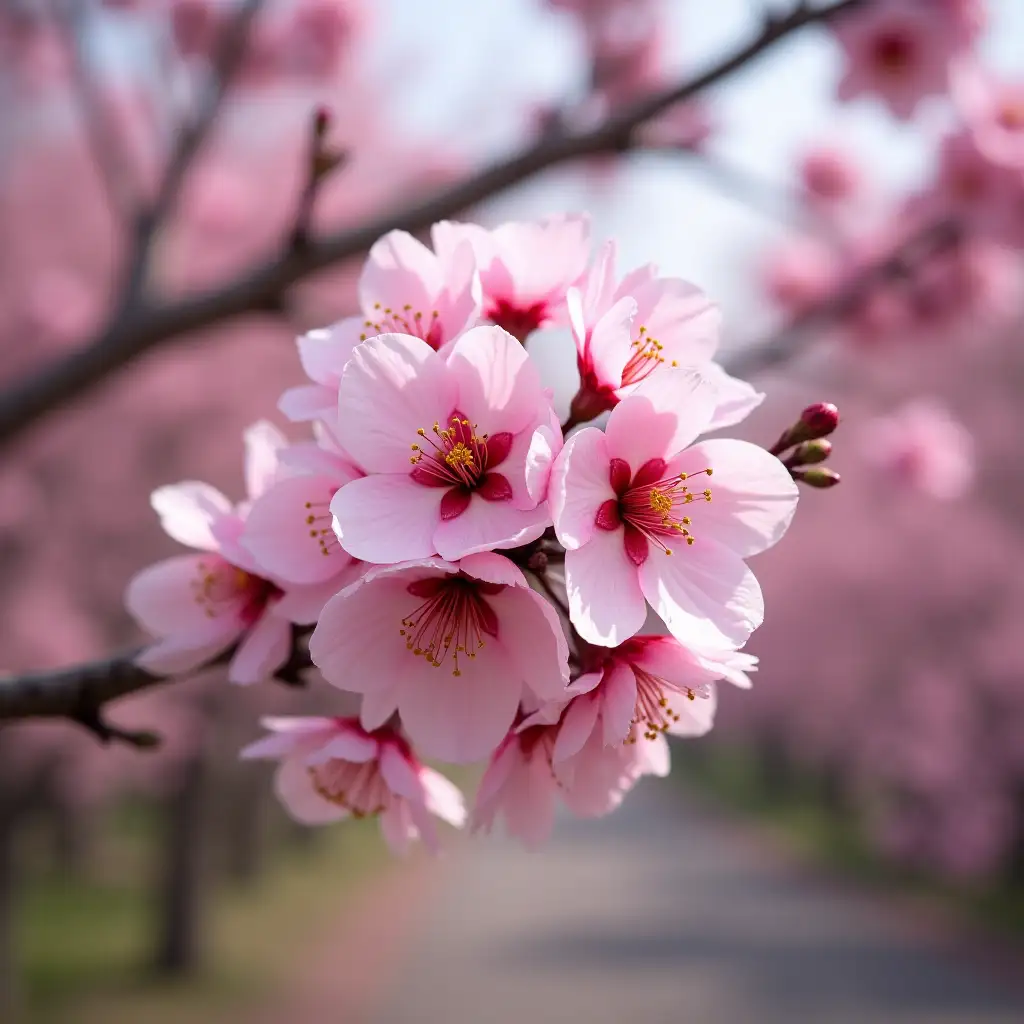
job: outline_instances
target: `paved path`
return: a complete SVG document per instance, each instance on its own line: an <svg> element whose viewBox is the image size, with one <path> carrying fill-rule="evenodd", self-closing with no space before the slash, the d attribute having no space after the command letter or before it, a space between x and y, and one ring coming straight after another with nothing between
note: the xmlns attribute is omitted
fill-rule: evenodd
<svg viewBox="0 0 1024 1024"><path fill-rule="evenodd" d="M882 902L824 881L741 826L701 809L652 781L642 785L608 821L596 823L563 822L552 845L540 855L529 855L503 840L470 844L450 857L419 915L371 1024L799 1024L1023 1024L1024 998L1004 985L975 946L966 955L937 931Z"/></svg>

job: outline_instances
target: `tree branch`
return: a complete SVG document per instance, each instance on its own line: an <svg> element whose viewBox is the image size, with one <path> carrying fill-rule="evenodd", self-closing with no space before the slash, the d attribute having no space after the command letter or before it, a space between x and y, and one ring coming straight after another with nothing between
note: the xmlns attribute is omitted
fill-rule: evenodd
<svg viewBox="0 0 1024 1024"><path fill-rule="evenodd" d="M0 445L8 443L44 414L76 398L120 368L170 338L250 312L279 306L286 290L309 274L367 251L380 236L394 229L421 231L543 171L583 157L630 150L636 130L676 104L689 99L737 71L804 26L823 21L865 0L837 0L812 8L801 2L788 16L768 22L756 38L710 68L675 87L645 98L613 115L593 129L576 133L565 128L423 201L376 218L360 226L295 246L288 238L279 254L226 286L168 302L136 301L123 305L107 329L77 352L41 369L0 393Z"/></svg>

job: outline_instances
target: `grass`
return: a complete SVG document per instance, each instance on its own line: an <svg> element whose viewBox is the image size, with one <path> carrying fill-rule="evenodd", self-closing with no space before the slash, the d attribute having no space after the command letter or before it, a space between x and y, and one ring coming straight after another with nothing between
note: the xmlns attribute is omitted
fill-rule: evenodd
<svg viewBox="0 0 1024 1024"><path fill-rule="evenodd" d="M873 885L910 894L941 903L963 917L1019 941L1024 935L1024 884L1002 881L986 885L951 884L885 860L873 850L858 825L857 815L848 809L840 809L814 777L787 775L785 785L767 783L763 763L754 753L734 748L676 744L672 756L682 776L716 801L755 818L781 833L786 841L831 869Z"/></svg>
<svg viewBox="0 0 1024 1024"><path fill-rule="evenodd" d="M147 954L153 945L149 873L152 869L152 842L145 826L121 821L104 843L99 878L85 882L43 876L31 880L22 895L20 940L27 1018L33 1024L175 1024L196 1020L227 1020L257 1005L278 987L320 931L341 911L345 888L364 875L380 849L373 822L355 823L323 831L314 843L281 846L253 887L223 885L210 891L206 909L208 925L204 940L204 968L197 975L178 981L156 978L148 968Z"/></svg>

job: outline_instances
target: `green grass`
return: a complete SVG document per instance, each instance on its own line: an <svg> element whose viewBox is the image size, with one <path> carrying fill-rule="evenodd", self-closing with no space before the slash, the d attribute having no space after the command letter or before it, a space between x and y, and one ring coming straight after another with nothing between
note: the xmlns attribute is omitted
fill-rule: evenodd
<svg viewBox="0 0 1024 1024"><path fill-rule="evenodd" d="M814 776L787 773L784 783L772 780L763 763L753 752L734 748L677 744L673 750L674 766L690 786L723 804L767 824L789 843L827 867L872 885L937 901L963 917L1019 940L1024 934L1024 884L999 881L987 886L949 883L885 860L873 850L859 826L857 814L846 808L840 808Z"/></svg>
<svg viewBox="0 0 1024 1024"><path fill-rule="evenodd" d="M156 979L148 964L153 938L151 895L152 841L146 823L120 821L104 845L98 879L85 882L42 876L31 879L22 895L19 936L27 1020L33 1024L175 1024L196 1020L223 1020L256 1005L278 986L322 929L338 917L346 887L364 875L381 850L373 822L354 823L326 830L307 846L287 845L278 849L254 887L220 886L209 891L203 970L181 982Z"/></svg>

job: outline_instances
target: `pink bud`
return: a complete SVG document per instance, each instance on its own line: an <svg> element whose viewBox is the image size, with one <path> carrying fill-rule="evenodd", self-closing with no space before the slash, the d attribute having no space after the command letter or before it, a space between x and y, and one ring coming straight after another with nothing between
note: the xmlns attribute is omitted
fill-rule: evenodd
<svg viewBox="0 0 1024 1024"><path fill-rule="evenodd" d="M800 417L800 423L805 429L806 440L813 440L824 437L833 432L839 424L839 409L832 403L817 403L804 409Z"/></svg>
<svg viewBox="0 0 1024 1024"><path fill-rule="evenodd" d="M828 489L839 484L841 480L840 475L833 470L822 467L816 467L811 469L794 471L793 475L796 480L817 489Z"/></svg>

